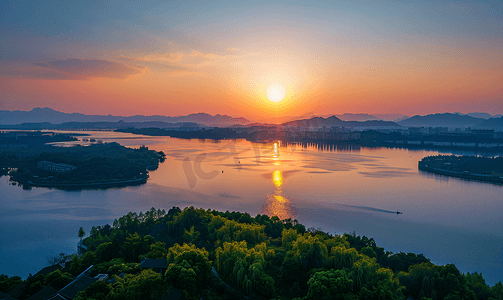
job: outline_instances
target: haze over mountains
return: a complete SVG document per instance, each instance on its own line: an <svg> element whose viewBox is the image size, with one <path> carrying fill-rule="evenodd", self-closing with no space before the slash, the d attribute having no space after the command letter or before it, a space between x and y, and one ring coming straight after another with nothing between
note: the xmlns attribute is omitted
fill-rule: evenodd
<svg viewBox="0 0 503 300"><path fill-rule="evenodd" d="M424 116L415 116L398 122L401 126L410 127L437 127L460 128L465 128L470 127L482 129L503 129L503 117L499 117L487 119L474 117L467 114L465 115L454 113L455 114L447 113L442 114L432 114Z"/></svg>
<svg viewBox="0 0 503 300"><path fill-rule="evenodd" d="M357 121L361 122L366 121L377 120L399 122L403 121L412 117L397 113L395 114L378 114L356 113L332 114L321 115L317 115L312 112L306 114L299 116L288 116L275 118L273 123L278 124L282 124L287 123L292 121L308 119L316 117L329 118L327 117L335 116L343 121ZM487 113L481 113L479 112L464 114L457 112L453 114L459 115L463 115L470 116L476 118L482 119L499 118L503 115L495 115L493 116ZM428 116L439 115L443 115L441 114L432 114Z"/></svg>
<svg viewBox="0 0 503 300"><path fill-rule="evenodd" d="M401 127L396 123L388 121L377 120L357 121L345 121L340 119L334 115L331 116L326 118L320 117L315 117L308 119L297 120L284 123L282 125L286 126L299 127L324 127L322 126L330 127L335 126L356 128L354 127L389 127L387 128L396 127Z"/></svg>
<svg viewBox="0 0 503 300"><path fill-rule="evenodd" d="M27 123L23 128L43 129L50 128L52 124L63 124L60 128L79 128L79 123L92 123L93 128L116 126L119 129L127 126L139 128L152 127L166 128L176 126L195 126L199 124L205 126L216 126L220 127L242 125L261 125L241 117L237 118L225 115L211 115L204 113L199 113L182 116L171 117L158 115L148 116L139 115L131 116L95 115L88 115L77 113L64 113L48 108L35 108L30 111L14 111L0 110L0 125L15 125ZM402 114L376 114L372 115L364 113L353 114L349 113L334 115L315 115L311 113L297 117L286 117L278 118L278 124L308 127L337 126L354 128L359 127L363 128L380 127L388 128L399 127L426 127L473 128L503 130L503 117L499 115L491 115L487 113L476 112L467 114L455 113L447 113L408 117Z"/></svg>
<svg viewBox="0 0 503 300"><path fill-rule="evenodd" d="M65 113L56 111L47 107L45 108L35 108L30 111L14 111L0 110L0 124L5 125L12 125L26 123L43 123L60 124L70 122L116 122L120 121L129 122L163 122L170 123L191 122L205 125L214 126L220 125L225 126L240 124L245 125L251 122L244 118L235 118L225 115L218 114L214 116L204 113L197 113L184 116L170 117L158 115L148 116L139 115L124 117L126 116L98 115L86 115L78 113Z"/></svg>

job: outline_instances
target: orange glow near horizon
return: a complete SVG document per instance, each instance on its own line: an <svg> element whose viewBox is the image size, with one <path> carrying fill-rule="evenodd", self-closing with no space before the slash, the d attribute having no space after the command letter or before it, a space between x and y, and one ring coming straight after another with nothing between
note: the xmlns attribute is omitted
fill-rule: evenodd
<svg viewBox="0 0 503 300"><path fill-rule="evenodd" d="M402 52L383 50L383 58L377 59L364 51L352 53L344 49L340 50L338 55L328 52L321 52L315 57L306 55L301 47L308 45L301 44L290 49L278 48L261 50L257 48L246 52L219 54L197 51L159 56L145 56L141 59L132 57L128 63L134 64L145 63L145 68L136 67L134 75L106 74L102 76L124 76L119 78L97 77L62 79L32 78L28 71L35 67L38 73L48 68L25 66L26 72L14 77L0 76L0 89L2 93L2 110L30 110L35 107L48 107L67 113L75 113L130 116L138 114L175 116L203 112L211 114L225 114L235 117L244 117L252 121L277 123L283 118L301 116L310 113L321 115L351 113L401 113L409 115L459 111L464 113L478 111L493 113L503 113L501 64L493 63L500 58L496 50L470 49L464 52L459 49L429 45ZM177 66L165 71L150 63L170 63Z"/></svg>

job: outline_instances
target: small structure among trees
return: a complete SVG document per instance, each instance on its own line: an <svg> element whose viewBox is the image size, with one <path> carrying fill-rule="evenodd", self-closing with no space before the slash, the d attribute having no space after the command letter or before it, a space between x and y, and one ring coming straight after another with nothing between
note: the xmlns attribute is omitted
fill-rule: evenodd
<svg viewBox="0 0 503 300"><path fill-rule="evenodd" d="M148 258L143 260L140 264L140 268L143 269L152 269L153 271L162 275L165 273L168 267L167 260L165 259L148 259Z"/></svg>

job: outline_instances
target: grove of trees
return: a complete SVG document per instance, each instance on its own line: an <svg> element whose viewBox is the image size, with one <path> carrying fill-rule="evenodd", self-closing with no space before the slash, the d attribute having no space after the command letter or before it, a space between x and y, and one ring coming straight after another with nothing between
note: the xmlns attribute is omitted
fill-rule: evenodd
<svg viewBox="0 0 503 300"><path fill-rule="evenodd" d="M295 220L259 215L253 217L246 213L207 210L190 207L182 209L174 207L167 212L154 208L144 213L130 213L114 221L112 225L93 227L83 242L89 250L81 256L74 256L69 271L74 277L93 264L92 275L108 273L113 282L99 281L78 294L77 300L90 299L159 299L180 293L183 299L264 299L300 300L345 299L415 299L419 300L440 299L503 299L503 286L500 282L490 288L480 273L463 274L453 265L437 266L421 254L405 253L391 253L378 246L372 238L362 237L355 234L333 235L318 230L308 230ZM169 268L162 274L140 269L139 262L145 258L165 259ZM31 278L26 295L32 294L42 287L42 282L64 282L68 275L59 273L43 278Z"/></svg>

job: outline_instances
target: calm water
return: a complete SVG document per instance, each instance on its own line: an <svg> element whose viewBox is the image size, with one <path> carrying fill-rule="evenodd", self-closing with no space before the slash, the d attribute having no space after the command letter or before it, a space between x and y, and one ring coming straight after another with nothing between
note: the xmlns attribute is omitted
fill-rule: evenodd
<svg viewBox="0 0 503 300"><path fill-rule="evenodd" d="M209 140L183 140L164 137L148 137L112 132L91 132L92 136L105 142L115 141L127 146L147 145L151 149L165 151L167 159L158 170L150 172L150 178L147 184L141 186L102 190L67 191L41 188L26 190L10 184L7 177L0 177L0 258L0 273L25 277L47 265L47 256L75 252L78 228L82 226L88 233L92 225L103 225L131 211L146 211L152 207L168 209L173 206L185 207L192 205L197 207L248 212L252 215L261 214L277 215L281 218L295 218L305 225L338 234L354 231L358 234L373 237L379 245L388 250L421 253L437 264L455 263L462 272L481 272L490 285L503 279L503 186L427 174L417 170L417 161L425 156L439 154L434 151L414 151L403 149L340 149L320 148L315 145L254 144L243 140L214 142Z"/></svg>

